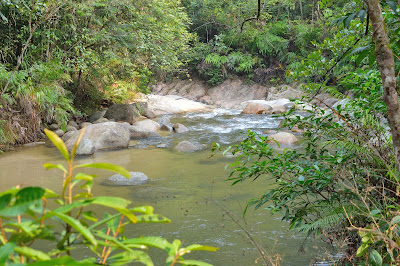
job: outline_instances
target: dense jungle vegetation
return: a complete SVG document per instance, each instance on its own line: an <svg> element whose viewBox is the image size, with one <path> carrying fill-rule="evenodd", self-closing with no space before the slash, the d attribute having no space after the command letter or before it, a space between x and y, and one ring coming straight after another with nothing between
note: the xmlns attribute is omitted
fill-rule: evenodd
<svg viewBox="0 0 400 266"><path fill-rule="evenodd" d="M249 132L247 140L227 149L240 155L232 167L230 178L236 185L249 179L272 178L276 186L250 201L248 207L262 208L280 215L290 223L291 228L328 239L336 248L343 246L343 256L339 263L370 265L398 265L400 261L400 182L400 113L397 82L400 71L400 2L392 1L271 0L233 1L202 0L118 1L114 0L72 1L0 0L0 149L38 139L45 125L57 121L65 124L69 118L87 115L94 108L114 102L123 102L134 98L137 93L147 93L152 82L175 78L200 78L212 85L220 84L224 79L234 77L268 86L301 81L311 100L323 101L318 98L319 93L328 93L342 100L335 106L310 110L307 116L293 115L291 110L285 116L284 128L298 127L304 129L303 150L286 149L279 153L268 145L266 137Z"/></svg>

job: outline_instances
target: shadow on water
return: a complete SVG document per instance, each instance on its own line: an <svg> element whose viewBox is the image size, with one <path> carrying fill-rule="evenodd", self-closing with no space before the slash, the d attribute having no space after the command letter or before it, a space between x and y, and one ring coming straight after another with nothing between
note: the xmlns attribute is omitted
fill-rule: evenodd
<svg viewBox="0 0 400 266"><path fill-rule="evenodd" d="M282 265L308 265L316 256L323 259L325 251L322 242L311 242L305 246L305 253L298 253L299 248L304 241L305 236L288 230L288 225L280 221L279 215L273 216L261 209L255 211L249 210L245 216L246 224L242 217L244 208L249 199L259 197L270 185L266 179L259 178L256 182L249 182L233 186L226 180L228 173L224 167L235 159L218 155L210 159L210 149L212 141L228 144L243 140L248 129L254 129L260 133L266 129L275 128L281 123L279 119L268 116L239 115L237 111L218 109L212 113L203 113L169 116L172 122L186 124L190 131L182 134L165 134L164 138L158 139L157 143L165 144L166 148L156 148L153 141L138 141L135 147L118 151L101 152L89 157L78 158L79 163L98 162L106 162L118 164L132 171L144 172L150 179L149 183L140 186L122 187L102 186L100 182L112 174L97 170L86 171L98 175L93 189L94 195L120 196L131 200L134 205L153 205L156 211L172 220L171 224L137 224L125 230L130 236L153 235L165 237L169 240L180 239L185 246L196 243L220 247L219 251L215 253L203 252L189 254L188 258L200 259L216 265L247 265L262 264L256 249L244 232L229 216L234 216L245 229L253 236L254 240L270 255L278 254L282 259ZM62 158L54 148L43 146L20 148L0 156L0 185L3 190L18 184L46 186L57 191L62 177L57 171L45 171L42 166L45 162L58 163L62 162ZM182 140L188 140L199 145L205 145L203 150L191 153L179 153L172 148ZM165 255L151 249L156 265L162 265ZM320 261L319 265L330 265Z"/></svg>

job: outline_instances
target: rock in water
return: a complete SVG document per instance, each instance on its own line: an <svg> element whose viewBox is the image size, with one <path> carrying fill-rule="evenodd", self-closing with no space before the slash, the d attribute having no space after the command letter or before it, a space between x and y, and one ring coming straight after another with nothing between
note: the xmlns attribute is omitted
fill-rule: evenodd
<svg viewBox="0 0 400 266"><path fill-rule="evenodd" d="M152 120L148 119L147 119L140 121L136 122L131 126L132 130L136 131L155 132L160 129L160 125L156 122Z"/></svg>
<svg viewBox="0 0 400 266"><path fill-rule="evenodd" d="M173 130L177 133L182 133L187 132L190 130L187 127L179 123L173 125Z"/></svg>
<svg viewBox="0 0 400 266"><path fill-rule="evenodd" d="M190 142L188 141L181 141L175 148L175 149L181 152L192 152L198 150L199 148Z"/></svg>
<svg viewBox="0 0 400 266"><path fill-rule="evenodd" d="M126 122L133 124L140 115L139 111L137 110L135 106L128 104L116 104L109 107L109 108L105 114L104 117L110 120Z"/></svg>
<svg viewBox="0 0 400 266"><path fill-rule="evenodd" d="M298 140L293 134L285 132L280 132L269 136L268 139L269 139L268 142L276 143L274 142L276 141L280 144L294 144L298 142Z"/></svg>
<svg viewBox="0 0 400 266"><path fill-rule="evenodd" d="M127 148L129 144L130 140L130 133L128 127L122 123L112 122L107 122L105 123L95 124L87 126L80 145L78 149L78 153L81 145L87 145L88 143L83 141L86 139L92 141L94 147L94 151L112 149ZM68 149L71 150L79 135L82 129L74 132L73 131L74 135L69 136L65 143ZM79 155L83 155L84 154L76 153ZM85 155L88 153L84 153Z"/></svg>
<svg viewBox="0 0 400 266"><path fill-rule="evenodd" d="M251 102L246 105L247 106L243 109L242 113L245 114L262 114L269 113L272 109L270 106L259 103L253 103Z"/></svg>
<svg viewBox="0 0 400 266"><path fill-rule="evenodd" d="M103 181L104 186L105 185L112 186L128 186L141 185L146 183L150 180L149 179L144 173L140 172L130 172L131 175L129 179L119 174L116 174Z"/></svg>

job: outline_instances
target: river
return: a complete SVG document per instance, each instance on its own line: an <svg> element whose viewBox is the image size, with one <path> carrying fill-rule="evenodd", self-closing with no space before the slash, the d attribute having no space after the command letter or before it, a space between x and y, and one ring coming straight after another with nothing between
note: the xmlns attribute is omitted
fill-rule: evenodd
<svg viewBox="0 0 400 266"><path fill-rule="evenodd" d="M245 205L249 199L258 197L271 186L266 178L233 186L226 180L229 171L224 168L235 159L219 155L210 158L211 142L217 142L227 145L244 139L247 129L252 129L260 133L266 129L277 128L280 122L279 118L263 115L240 115L238 111L221 109L217 109L212 112L168 116L173 123L179 122L187 126L190 131L182 134L164 134L164 138L156 141L141 141L133 142L129 149L115 151L99 152L89 157L77 158L78 163L97 162L106 162L118 164L131 171L143 172L150 178L150 182L142 186L113 187L101 185L101 181L110 176L111 172L88 169L87 173L98 174L93 190L94 195L119 196L131 200L134 205L153 205L156 212L165 216L173 221L169 224L138 224L126 229L127 236L153 235L165 237L170 241L180 238L185 246L195 243L219 247L216 253L196 251L185 258L200 259L215 265L249 265L262 264L256 249L244 232L229 216L234 216L260 246L270 255L280 254L281 265L328 265L326 251L321 241L308 241L303 252L298 251L305 238L303 234L288 230L288 224L281 221L279 215L272 216L264 210L249 210L244 218L242 216ZM2 190L21 184L47 187L58 191L62 176L55 170L46 171L43 167L43 163L62 163L62 157L54 147L43 145L32 147L21 147L0 156L0 186ZM184 139L205 147L200 151L189 153L179 153L172 148ZM163 265L164 255L157 253L153 256L156 265ZM155 148L159 144L166 144L167 148Z"/></svg>

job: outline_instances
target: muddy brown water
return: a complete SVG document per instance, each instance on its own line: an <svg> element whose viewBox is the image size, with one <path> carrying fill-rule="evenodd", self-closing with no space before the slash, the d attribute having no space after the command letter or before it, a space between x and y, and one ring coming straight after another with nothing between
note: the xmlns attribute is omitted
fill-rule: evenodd
<svg viewBox="0 0 400 266"><path fill-rule="evenodd" d="M324 243L320 241L312 241L305 245L305 252L298 251L305 238L303 234L288 230L288 224L280 221L280 215L272 216L263 209L248 211L244 220L242 216L245 205L249 199L259 197L271 185L268 180L260 178L255 182L247 182L233 186L227 179L229 171L224 169L227 164L232 163L234 159L218 155L210 158L211 143L215 141L228 145L244 138L247 129L254 129L260 132L268 128L276 128L280 122L278 118L263 116L239 115L237 111L225 110L217 110L212 113L202 113L170 116L171 122L180 122L189 127L190 132L182 134L164 134L165 138L148 141L133 142L129 149L115 151L99 152L89 157L78 158L76 163L105 162L121 165L130 171L144 172L150 179L149 183L138 186L112 187L102 185L101 181L113 174L109 171L88 169L84 172L99 175L95 180L93 191L94 195L118 196L131 200L134 205L150 205L155 208L155 212L164 215L173 221L169 224L137 224L125 229L129 237L154 235L164 237L171 241L179 238L185 246L196 243L218 247L218 251L214 253L200 251L189 254L186 258L200 259L215 265L263 265L256 248L243 231L229 216L234 216L260 246L270 255L279 254L282 265L308 265L316 261L315 265L330 265L323 261L326 257ZM62 175L55 170L46 171L43 167L43 163L63 163L62 157L54 147L43 145L33 147L21 147L0 156L0 188L4 190L19 184L42 186L59 191ZM191 153L179 153L172 148L183 139L205 146L203 150ZM164 265L165 254L155 251L151 251L155 265ZM155 148L160 143L166 144L168 148ZM83 249L80 254L86 254Z"/></svg>

